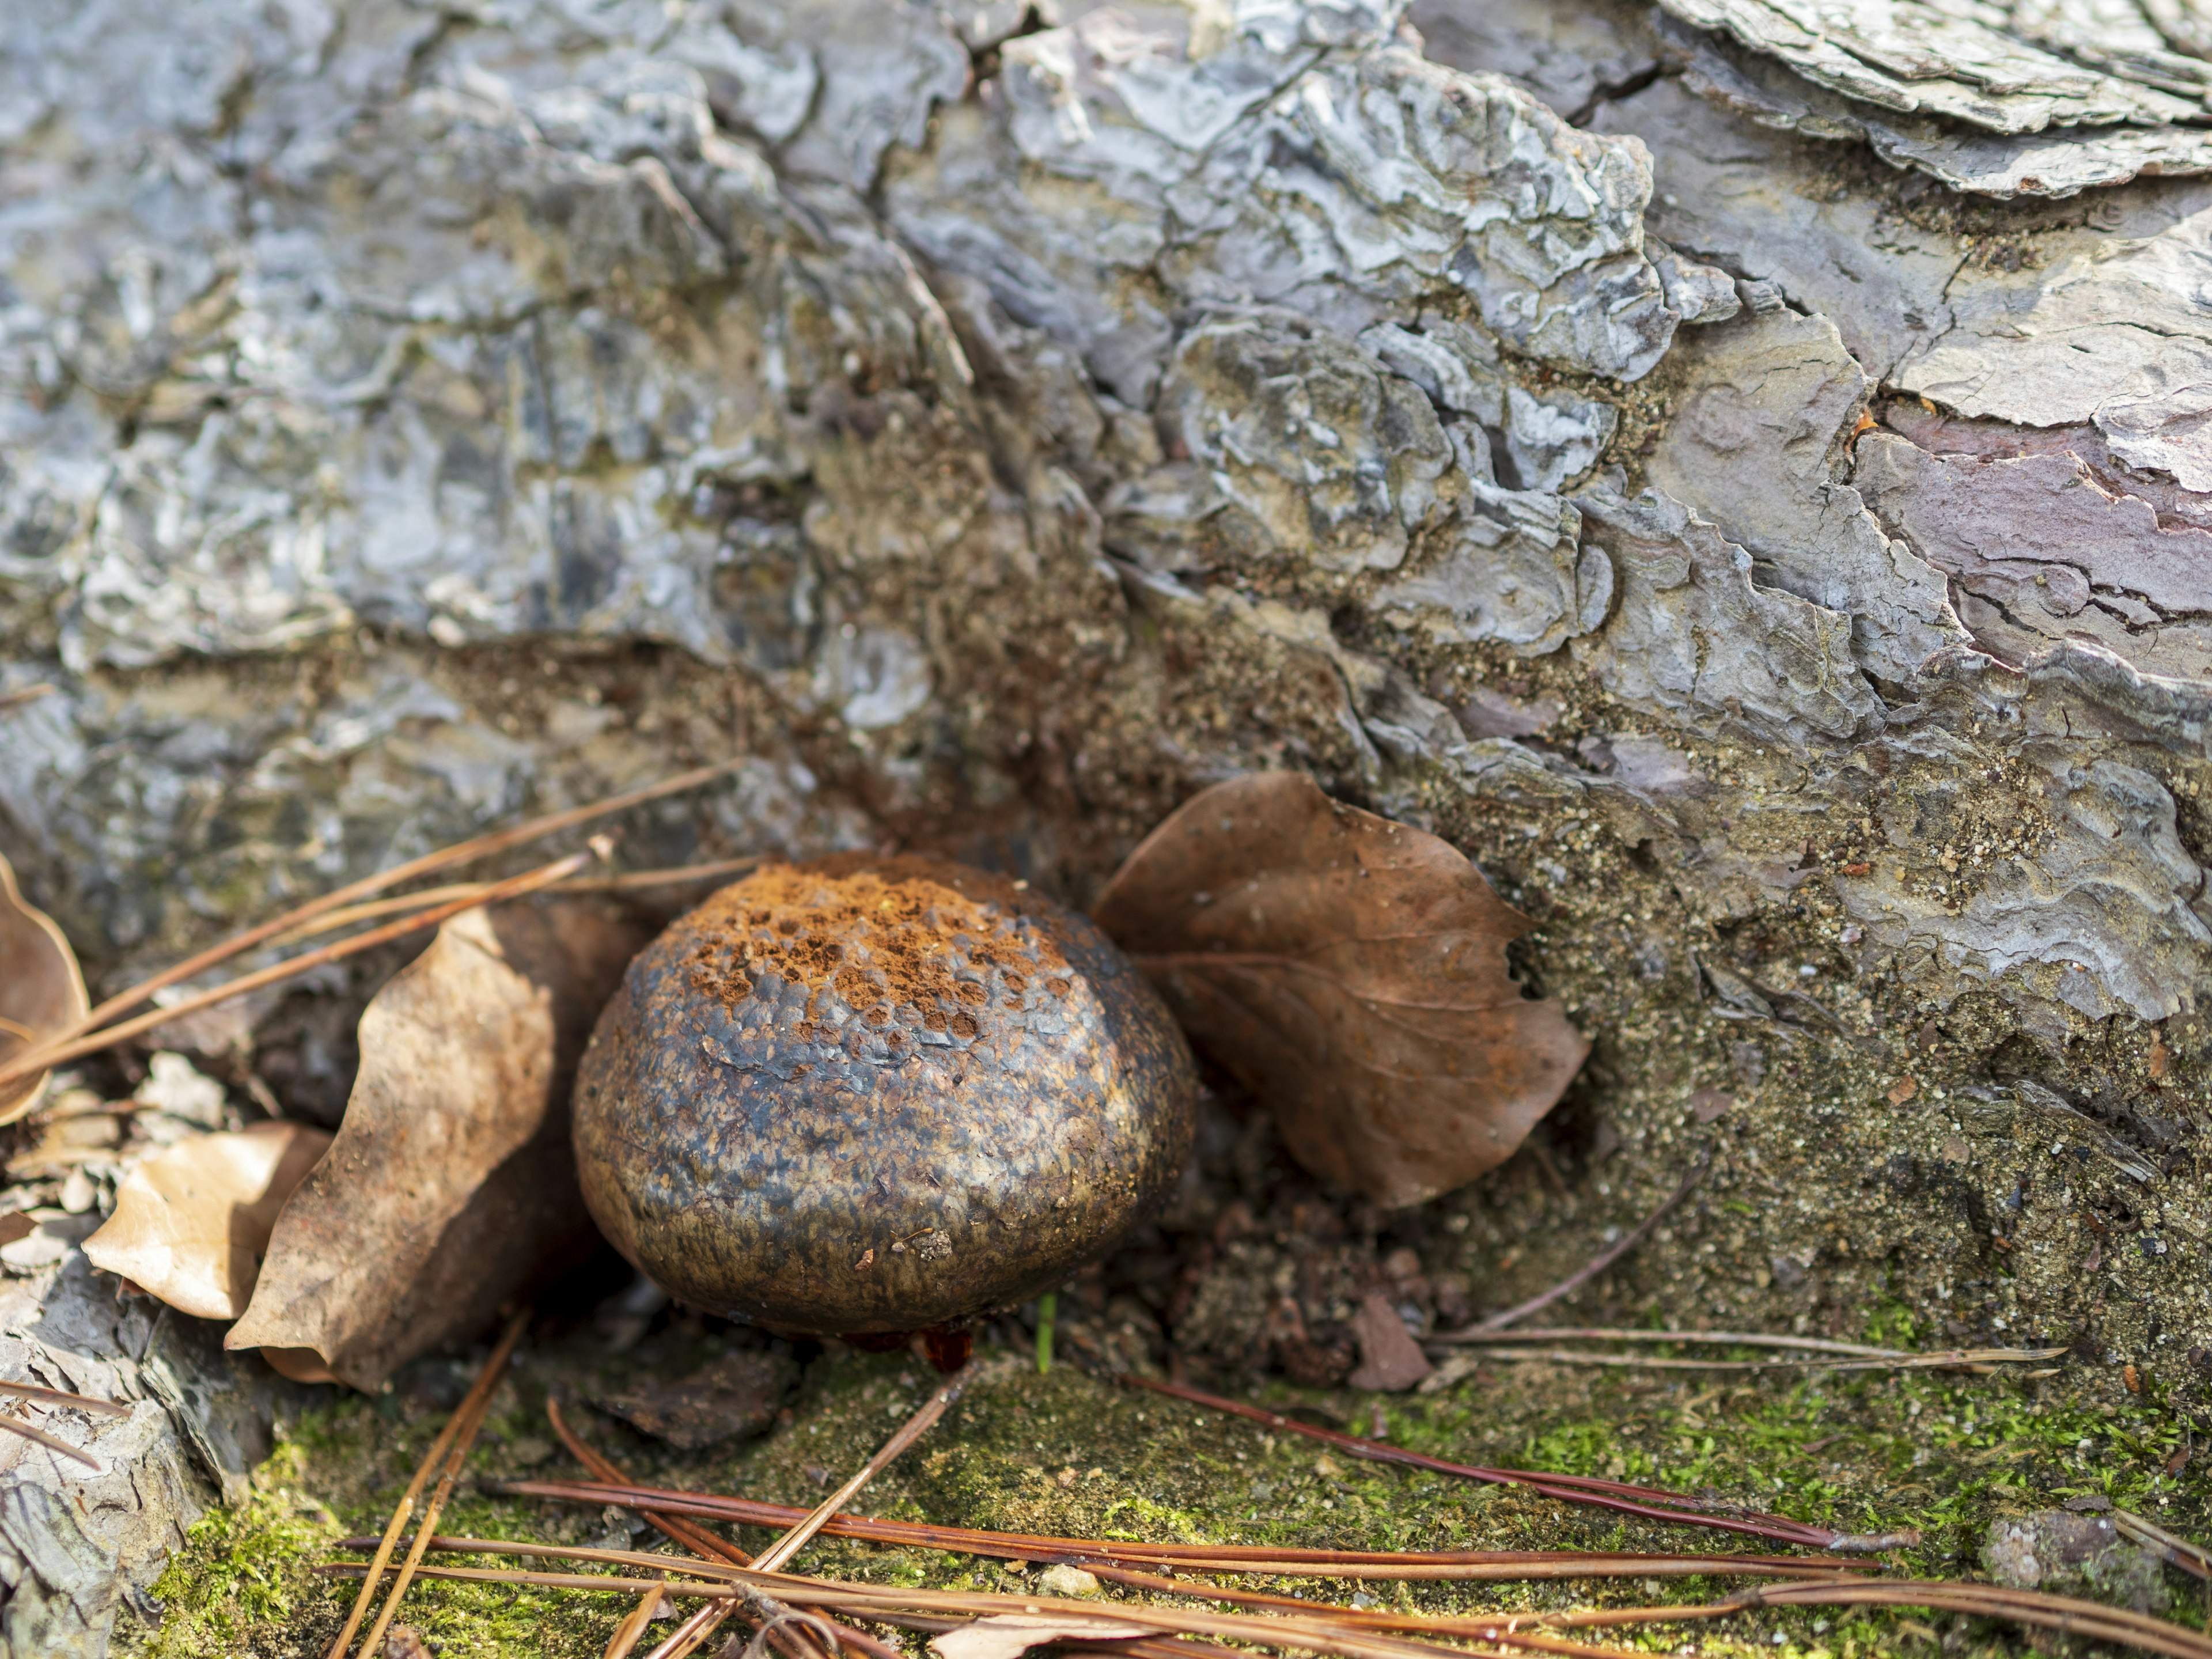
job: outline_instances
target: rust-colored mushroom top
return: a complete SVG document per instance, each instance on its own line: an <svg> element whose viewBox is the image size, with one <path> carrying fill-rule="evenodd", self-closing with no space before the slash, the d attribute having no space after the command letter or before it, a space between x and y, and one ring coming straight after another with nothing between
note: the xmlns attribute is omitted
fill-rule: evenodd
<svg viewBox="0 0 2212 1659"><path fill-rule="evenodd" d="M1167 1195L1191 1144L1195 1071L1182 1035L1150 985L1087 920L988 873L929 859L849 854L757 871L679 920L634 962L595 1029L576 1084L574 1137L584 1194L599 1226L625 1255L672 1294L693 1305L793 1331L859 1335L927 1328L1024 1299L1096 1258Z"/></svg>

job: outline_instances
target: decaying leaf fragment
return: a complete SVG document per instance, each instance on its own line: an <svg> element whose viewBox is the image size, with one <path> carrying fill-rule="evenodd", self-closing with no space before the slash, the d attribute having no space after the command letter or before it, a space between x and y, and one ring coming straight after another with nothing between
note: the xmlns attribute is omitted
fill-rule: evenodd
<svg viewBox="0 0 2212 1659"><path fill-rule="evenodd" d="M988 1615L933 1638L929 1646L942 1659L1014 1659L1029 1650L1050 1644L1109 1642L1139 1638L1152 1633L1149 1627L1108 1618L1072 1613L1038 1613Z"/></svg>
<svg viewBox="0 0 2212 1659"><path fill-rule="evenodd" d="M1508 972L1504 946L1531 924L1498 898L1468 859L1436 836L1329 800L1308 777L1286 772L1255 774L1204 791L1167 819L1132 854L1095 908L1096 921L1158 983L1193 1040L1273 1109L1288 1147L1310 1170L1391 1206L1413 1204L1462 1184L1507 1158L1571 1081L1589 1048L1555 1002L1527 1000Z"/></svg>
<svg viewBox="0 0 2212 1659"><path fill-rule="evenodd" d="M87 994L76 956L61 930L48 916L23 900L10 865L0 857L0 1060L21 1051L25 1046L70 1025L88 1012ZM49 1073L0 1085L0 1123L13 1121L31 1110L43 1095Z"/></svg>
<svg viewBox="0 0 2212 1659"><path fill-rule="evenodd" d="M335 1142L279 1217L252 1299L225 1346L283 1351L289 1370L312 1353L341 1382L372 1389L404 1360L481 1327L528 1285L588 1253L597 1237L579 1192L569 1146L569 1081L593 1020L646 934L612 908L582 901L494 906L446 921L430 947L374 997L359 1024L361 1066Z"/></svg>
<svg viewBox="0 0 2212 1659"><path fill-rule="evenodd" d="M244 1311L253 1289L274 1224L286 1200L331 1145L331 1136L322 1130L292 1122L261 1122L238 1132L195 1136L146 1159L131 1170L118 1188L114 1212L82 1245L94 1266L124 1277L171 1306L198 1317L230 1321Z"/></svg>

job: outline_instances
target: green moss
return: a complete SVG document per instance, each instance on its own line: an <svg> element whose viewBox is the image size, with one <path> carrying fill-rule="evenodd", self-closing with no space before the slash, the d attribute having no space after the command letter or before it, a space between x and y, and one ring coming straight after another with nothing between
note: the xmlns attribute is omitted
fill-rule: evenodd
<svg viewBox="0 0 2212 1659"><path fill-rule="evenodd" d="M1976 1575L1981 1540L1994 1518L2094 1492L2200 1537L2212 1521L2212 1489L2194 1462L2168 1474L2188 1428L2154 1378L2134 1395L2085 1370L2039 1379L1929 1373L1677 1373L1499 1364L1436 1397L1306 1395L1274 1384L1261 1391L1274 1405L1323 1409L1365 1431L1379 1408L1393 1443L1460 1461L1601 1475L1701 1492L1840 1528L1923 1531L1923 1544L1894 1558L1900 1570L1931 1577ZM1065 1364L1040 1377L1026 1352L994 1355L968 1400L868 1493L866 1512L1006 1530L1095 1536L1390 1548L1601 1548L1726 1553L1756 1541L1553 1503L1518 1491L1357 1461L1318 1443L1114 1386ZM288 1426L247 1506L203 1520L159 1585L169 1616L133 1650L153 1659L272 1658L319 1651L337 1631L353 1587L308 1571L343 1533L377 1531L442 1417L387 1397L340 1401ZM587 1434L641 1479L805 1505L859 1463L921 1399L934 1379L909 1358L835 1353L814 1364L787 1423L754 1444L688 1458L580 1411ZM2028 1644L2008 1628L1908 1612L1862 1617L1799 1609L1605 1635L1640 1650L1862 1659L1878 1654L2025 1653ZM424 1581L410 1590L404 1616L445 1659L597 1654L629 1604L625 1597ZM544 1460L545 1389L587 1395L648 1364L665 1373L713 1349L694 1333L630 1360L540 1353L502 1391L471 1467L474 1475L578 1474L563 1457ZM1443 1612L1710 1601L1736 1586L1719 1577L1578 1583L1367 1585L1378 1602ZM823 1539L805 1559L815 1571L878 1582L1006 1589L1022 1576L988 1559ZM459 1492L441 1531L568 1542L595 1541L607 1524L596 1510L489 1497L470 1486ZM1362 1587L1315 1580L1285 1586L1314 1600L1343 1600ZM1871 1321L1872 1334L1903 1340L1907 1330L1892 1310ZM2184 1620L2203 1623L2201 1598L2178 1580Z"/></svg>

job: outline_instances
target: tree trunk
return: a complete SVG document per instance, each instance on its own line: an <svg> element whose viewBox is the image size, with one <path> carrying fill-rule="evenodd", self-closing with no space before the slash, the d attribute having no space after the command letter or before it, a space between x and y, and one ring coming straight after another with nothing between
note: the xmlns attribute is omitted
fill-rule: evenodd
<svg viewBox="0 0 2212 1659"><path fill-rule="evenodd" d="M1618 1304L1719 1325L1856 1332L1883 1297L1911 1309L1928 1340L2065 1342L2198 1386L2210 1346L2202 1153L2212 692L2210 185L2176 175L2204 164L2197 128L2142 94L2121 125L1986 132L1924 87L1912 112L1776 45L1607 0L1351 0L1085 11L1003 3L945 15L892 0L231 5L27 0L1 25L0 692L47 681L56 693L0 711L0 844L108 985L298 896L495 822L738 752L744 769L629 831L627 864L900 842L1010 867L1079 903L1151 824L1206 781L1273 766L1450 838L1539 926L1516 961L1596 1045L1583 1079L1537 1136L1562 1194L1503 1174L1431 1207L1430 1266L1490 1306L1539 1287L1712 1157L1697 1200L1611 1281ZM343 1101L364 980L320 984L164 1037L325 1121ZM1261 1341L1252 1320L1206 1313L1177 1339L1217 1352Z"/></svg>

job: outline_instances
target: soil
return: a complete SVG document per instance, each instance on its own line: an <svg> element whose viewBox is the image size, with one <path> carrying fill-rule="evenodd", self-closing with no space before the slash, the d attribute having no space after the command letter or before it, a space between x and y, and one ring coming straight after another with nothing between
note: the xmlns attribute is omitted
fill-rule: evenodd
<svg viewBox="0 0 2212 1659"><path fill-rule="evenodd" d="M1198 1155L1174 1206L1060 1295L1052 1371L1036 1370L1033 1303L980 1330L975 1382L963 1402L855 1506L860 1512L1014 1531L1372 1548L1729 1549L1737 1540L1349 1458L1310 1442L1115 1385L1117 1372L1170 1373L1314 1421L1465 1462L1615 1477L1716 1495L1847 1530L1921 1529L1924 1543L1888 1559L1914 1575L1978 1576L1990 1525L2078 1499L2110 1501L2189 1536L2212 1527L2212 1499L2185 1392L2161 1376L2071 1362L1988 1376L1777 1370L1710 1374L1486 1361L1442 1391L1382 1396L1346 1389L1349 1312L1362 1290L1384 1285L1411 1323L1451 1325L1601 1245L1611 1206L1591 1197L1620 1156L1558 1124L1497 1175L1416 1216L1385 1217L1314 1188L1284 1159L1265 1114L1217 1093L1205 1109ZM480 1478L581 1478L547 1426L543 1401L586 1401L682 1377L721 1356L773 1352L803 1365L803 1382L763 1438L682 1452L588 1409L569 1413L586 1437L635 1476L655 1483L811 1505L925 1399L935 1376L921 1355L799 1343L671 1308L640 1329L618 1264L605 1260L562 1288L502 1387L471 1469ZM286 1425L247 1509L210 1515L156 1589L169 1615L126 1650L155 1659L316 1654L333 1635L353 1587L310 1572L341 1535L374 1531L483 1355L418 1361L380 1396L341 1396ZM1644 1650L1850 1659L1882 1653L2016 1654L2029 1645L2007 1628L1903 1611L1870 1615L1773 1611L1626 1637ZM426 1581L410 1592L406 1617L440 1656L595 1655L628 1607L625 1598ZM1707 1601L1732 1585L1698 1579L1583 1584L1290 1585L1303 1595L1446 1610ZM441 1532L654 1548L622 1512L495 1497L465 1490ZM984 1559L819 1540L801 1565L822 1573L896 1583L1012 1589L1035 1577ZM1826 1288L1802 1323L1897 1346L1930 1346L1940 1338L1896 1298L1875 1294L1850 1318ZM1666 1309L1632 1271L1606 1275L1554 1310L1559 1324L1657 1322ZM1735 1157L1723 1133L1706 1182L1665 1226L1676 1249L1729 1238ZM2203 1586L2166 1571L2157 1596L2170 1617L2204 1624Z"/></svg>

